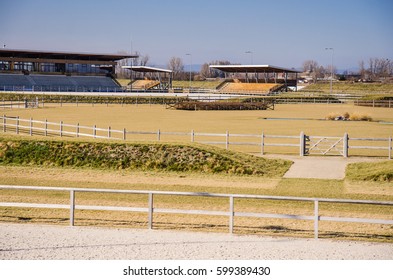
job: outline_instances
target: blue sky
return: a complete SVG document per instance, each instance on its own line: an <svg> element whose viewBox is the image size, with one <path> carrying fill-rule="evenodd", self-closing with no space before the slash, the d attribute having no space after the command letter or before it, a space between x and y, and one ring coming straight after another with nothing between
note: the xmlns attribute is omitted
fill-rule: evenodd
<svg viewBox="0 0 393 280"><path fill-rule="evenodd" d="M6 48L107 53L114 53L133 50L150 56L150 65L165 65L173 55L183 58L185 65L189 63L191 57L184 54L191 53L193 64L200 64L214 60L228 60L234 63L251 64L269 64L286 67L300 67L305 60L312 59L325 66L330 64L332 52L324 50L328 47L334 47L334 65L339 69L347 69L358 66L358 61L375 57L393 59L393 1L389 0L299 0L295 1L285 0L274 1L270 0L193 0L116 0L112 1L90 0L0 0L0 45L6 44ZM252 50L252 55L244 52Z"/></svg>

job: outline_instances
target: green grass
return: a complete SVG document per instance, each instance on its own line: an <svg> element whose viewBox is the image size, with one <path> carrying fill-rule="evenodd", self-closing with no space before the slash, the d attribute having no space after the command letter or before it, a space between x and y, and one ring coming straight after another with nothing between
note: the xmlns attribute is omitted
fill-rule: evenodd
<svg viewBox="0 0 393 280"><path fill-rule="evenodd" d="M181 172L221 173L245 175L256 175L270 177L281 177L289 169L291 162L283 160L272 160L224 150L209 146L180 144L150 143L129 143L99 142L55 141L0 137L0 163L5 164L54 166L88 167L110 169L147 170L159 170Z"/></svg>
<svg viewBox="0 0 393 280"><path fill-rule="evenodd" d="M393 84L383 83L363 83L341 82L333 82L333 93L342 93L367 95L372 94L393 94ZM311 84L302 89L300 92L311 92L330 93L330 83L327 82L323 83L317 83Z"/></svg>
<svg viewBox="0 0 393 280"><path fill-rule="evenodd" d="M393 182L393 160L388 161L368 163L355 163L348 165L346 172L347 179L358 181L386 182Z"/></svg>

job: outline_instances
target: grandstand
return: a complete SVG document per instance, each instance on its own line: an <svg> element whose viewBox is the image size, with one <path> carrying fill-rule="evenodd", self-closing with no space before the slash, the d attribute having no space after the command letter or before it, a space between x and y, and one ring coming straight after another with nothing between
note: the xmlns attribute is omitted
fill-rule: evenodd
<svg viewBox="0 0 393 280"><path fill-rule="evenodd" d="M129 55L81 53L59 52L20 50L0 49L0 91L75 91L79 92L92 91L122 91L120 85L114 80L115 74L115 68L118 60L137 57Z"/></svg>
<svg viewBox="0 0 393 280"><path fill-rule="evenodd" d="M227 81L218 88L219 92L224 93L239 93L262 94L268 94L272 92L284 91L288 91L289 87L295 87L297 90L297 74L301 72L292 69L288 69L269 65L211 65L210 67L224 72L226 76L234 76L235 78ZM236 78L239 76L244 76L244 79Z"/></svg>
<svg viewBox="0 0 393 280"><path fill-rule="evenodd" d="M272 83L253 83L231 82L226 82L219 90L219 91L224 93L226 92L230 93L231 92L235 92L239 93L243 92L248 93L257 93L264 94L276 91L282 87L284 86L282 84Z"/></svg>
<svg viewBox="0 0 393 280"><path fill-rule="evenodd" d="M130 86L130 90L140 91L141 90L150 90L154 89L165 90L172 88L173 73L171 70L159 68L144 66L122 66L123 69L131 70L131 75L133 80L134 80ZM141 73L143 77L139 79L134 78L133 72Z"/></svg>

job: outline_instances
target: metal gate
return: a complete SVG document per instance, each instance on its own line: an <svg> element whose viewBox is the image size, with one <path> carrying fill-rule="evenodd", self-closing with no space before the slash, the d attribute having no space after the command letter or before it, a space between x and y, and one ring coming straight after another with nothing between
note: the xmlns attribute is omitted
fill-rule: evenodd
<svg viewBox="0 0 393 280"><path fill-rule="evenodd" d="M347 151L346 147L347 145L346 136L342 137L336 137L314 136L305 136L305 155L331 155L342 156L347 157Z"/></svg>

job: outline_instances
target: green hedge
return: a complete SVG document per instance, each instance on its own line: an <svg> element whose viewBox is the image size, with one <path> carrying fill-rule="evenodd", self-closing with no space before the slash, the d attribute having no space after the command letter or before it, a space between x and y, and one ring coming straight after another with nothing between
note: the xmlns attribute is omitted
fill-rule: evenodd
<svg viewBox="0 0 393 280"><path fill-rule="evenodd" d="M0 101L2 100L20 102L25 99L30 100L34 100L38 97L39 102L50 103L85 103L108 104L171 104L175 103L180 100L187 100L187 97L181 97L169 96L165 97L143 96L103 96L95 95L97 96L87 95L77 95L35 94L26 94L4 93L0 93Z"/></svg>
<svg viewBox="0 0 393 280"><path fill-rule="evenodd" d="M287 171L292 162L281 160L270 160L249 155L227 151L212 147L165 144L121 143L88 142L58 141L25 140L21 139L11 140L0 137L0 164L55 166L84 167L114 169L139 170L154 170L184 172L219 173L243 175L258 175L270 177L280 177Z"/></svg>

